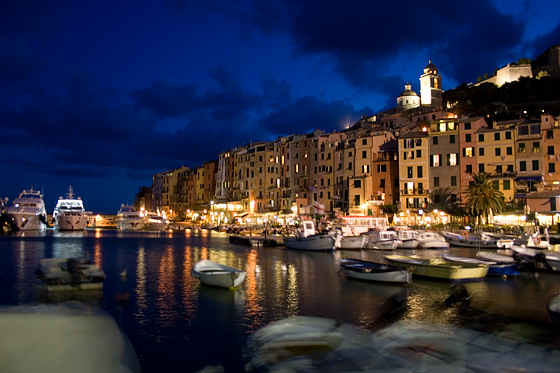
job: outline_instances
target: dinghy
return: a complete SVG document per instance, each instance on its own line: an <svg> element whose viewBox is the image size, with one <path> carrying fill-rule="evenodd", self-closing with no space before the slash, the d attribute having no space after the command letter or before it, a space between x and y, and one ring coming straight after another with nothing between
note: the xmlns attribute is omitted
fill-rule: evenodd
<svg viewBox="0 0 560 373"><path fill-rule="evenodd" d="M362 280L398 283L410 283L412 280L412 271L405 268L356 259L350 259L344 258L340 260L340 266L341 270L346 276Z"/></svg>
<svg viewBox="0 0 560 373"><path fill-rule="evenodd" d="M201 283L208 285L226 288L236 288L242 283L246 276L246 272L235 268L230 267L208 260L202 260L194 266L191 272L194 277L200 280Z"/></svg>

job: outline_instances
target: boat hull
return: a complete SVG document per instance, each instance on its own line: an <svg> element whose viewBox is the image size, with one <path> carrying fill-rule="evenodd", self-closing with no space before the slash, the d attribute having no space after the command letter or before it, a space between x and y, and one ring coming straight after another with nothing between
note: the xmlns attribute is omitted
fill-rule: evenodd
<svg viewBox="0 0 560 373"><path fill-rule="evenodd" d="M367 244L367 237L362 235L363 236L343 236L341 240L340 247L340 249L345 250L360 250L364 248Z"/></svg>
<svg viewBox="0 0 560 373"><path fill-rule="evenodd" d="M315 235L302 238L290 237L285 238L284 241L286 248L299 250L316 251L334 251L334 246L335 240L332 236L319 234L321 235Z"/></svg>
<svg viewBox="0 0 560 373"><path fill-rule="evenodd" d="M116 226L118 230L139 230L143 229L144 224L143 219L139 218L137 219L127 219L117 220L116 222Z"/></svg>
<svg viewBox="0 0 560 373"><path fill-rule="evenodd" d="M71 258L50 258L40 260L35 272L39 278L43 281L46 291L66 291L99 290L103 288L104 281L106 277L104 272L95 265L88 262L81 261Z"/></svg>
<svg viewBox="0 0 560 373"><path fill-rule="evenodd" d="M20 213L8 213L7 215L13 219L13 228L18 231L32 231L39 230L41 231L46 230L47 226L46 221L46 216L32 214Z"/></svg>
<svg viewBox="0 0 560 373"><path fill-rule="evenodd" d="M199 279L201 283L212 286L226 288L236 288L242 283L246 276L246 272L240 270L207 260L203 260L195 265L192 270L192 274L195 278Z"/></svg>
<svg viewBox="0 0 560 373"><path fill-rule="evenodd" d="M475 281L482 280L488 274L488 266L475 264L463 263L455 263L446 261L439 259L422 259L411 257L396 255L386 255L385 257L390 264L398 266L413 268L413 275L456 281Z"/></svg>
<svg viewBox="0 0 560 373"><path fill-rule="evenodd" d="M85 214L74 215L60 214L56 217L55 225L55 229L63 231L82 231L86 229L87 223L87 219Z"/></svg>
<svg viewBox="0 0 560 373"><path fill-rule="evenodd" d="M342 259L340 265L341 271L347 276L356 279L367 281L399 283L410 283L412 280L412 273L407 269L398 269L401 267L393 267L365 261L355 260L348 260Z"/></svg>

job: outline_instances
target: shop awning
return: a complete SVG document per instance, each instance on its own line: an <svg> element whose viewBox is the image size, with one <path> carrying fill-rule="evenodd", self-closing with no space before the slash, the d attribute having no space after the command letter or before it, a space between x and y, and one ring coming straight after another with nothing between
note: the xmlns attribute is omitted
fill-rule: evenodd
<svg viewBox="0 0 560 373"><path fill-rule="evenodd" d="M234 217L236 218L242 218L246 217L249 213L250 212L246 212L239 214Z"/></svg>
<svg viewBox="0 0 560 373"><path fill-rule="evenodd" d="M515 181L542 181L542 176L526 176L522 177L517 177L516 176Z"/></svg>

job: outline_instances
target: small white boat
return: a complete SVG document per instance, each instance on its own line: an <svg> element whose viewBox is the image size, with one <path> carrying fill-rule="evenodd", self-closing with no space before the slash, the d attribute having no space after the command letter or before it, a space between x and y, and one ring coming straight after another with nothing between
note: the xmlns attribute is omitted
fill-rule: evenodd
<svg viewBox="0 0 560 373"><path fill-rule="evenodd" d="M541 235L537 232L518 238L513 241L516 246L524 246L528 248L535 249L550 249L550 244L548 234L546 230L545 235Z"/></svg>
<svg viewBox="0 0 560 373"><path fill-rule="evenodd" d="M412 272L406 268L356 259L344 258L340 260L340 269L345 275L356 279L381 282L402 283L410 283L412 280Z"/></svg>
<svg viewBox="0 0 560 373"><path fill-rule="evenodd" d="M106 276L102 269L93 264L86 258L49 258L40 260L34 273L42 280L47 291L62 291L85 290L98 290L102 289Z"/></svg>
<svg viewBox="0 0 560 373"><path fill-rule="evenodd" d="M63 231L82 231L86 229L87 223L87 217L83 202L80 197L74 197L73 190L70 185L67 193L66 198L60 197L59 198L53 212L53 222L54 228Z"/></svg>
<svg viewBox="0 0 560 373"><path fill-rule="evenodd" d="M194 265L191 272L194 277L200 280L201 283L213 286L227 288L236 288L242 283L246 276L246 272L235 268L230 267L208 260L203 260Z"/></svg>
<svg viewBox="0 0 560 373"><path fill-rule="evenodd" d="M116 221L116 226L118 230L141 230L144 226L144 219L140 215L140 213L135 210L133 206L129 205L122 204L120 209L117 214Z"/></svg>
<svg viewBox="0 0 560 373"><path fill-rule="evenodd" d="M315 228L314 222L310 220L303 220L300 225L300 227L296 229L294 236L286 237L284 239L285 248L312 251L333 251L335 248L340 246L341 239L341 235L335 231L334 234L317 234Z"/></svg>
<svg viewBox="0 0 560 373"><path fill-rule="evenodd" d="M40 192L32 188L29 190L25 190L20 193L19 196L12 201L12 205L7 210L6 214L12 229L19 231L46 230L47 226L47 214L42 196Z"/></svg>
<svg viewBox="0 0 560 373"><path fill-rule="evenodd" d="M424 249L440 249L445 250L449 249L449 243L439 234L435 232L427 231L417 231L418 235L417 235L419 243L418 242L418 247Z"/></svg>
<svg viewBox="0 0 560 373"><path fill-rule="evenodd" d="M340 240L340 244L339 249L344 250L360 250L365 248L368 240L367 236L363 235L343 235L340 233L342 236ZM337 232L331 232L329 234L334 234Z"/></svg>
<svg viewBox="0 0 560 373"><path fill-rule="evenodd" d="M402 241L398 239L396 232L392 231L388 231L370 230L365 234L368 238L368 242L366 247L369 249L386 250L394 250L398 248L398 246L402 244Z"/></svg>
<svg viewBox="0 0 560 373"><path fill-rule="evenodd" d="M399 227L397 228L389 228L390 232L392 230L397 233L397 238L402 242L396 247L399 249L413 249L417 247L419 243L418 236L417 232L403 227Z"/></svg>

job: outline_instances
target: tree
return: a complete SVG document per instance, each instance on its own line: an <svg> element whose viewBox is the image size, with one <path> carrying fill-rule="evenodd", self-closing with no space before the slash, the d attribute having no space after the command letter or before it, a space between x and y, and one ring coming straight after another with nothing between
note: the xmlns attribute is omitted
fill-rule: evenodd
<svg viewBox="0 0 560 373"><path fill-rule="evenodd" d="M504 197L502 192L493 188L487 174L482 172L483 173L473 174L473 183L470 184L465 193L466 197L466 209L481 220L479 223L483 224L488 221L494 214L503 212L505 206Z"/></svg>

